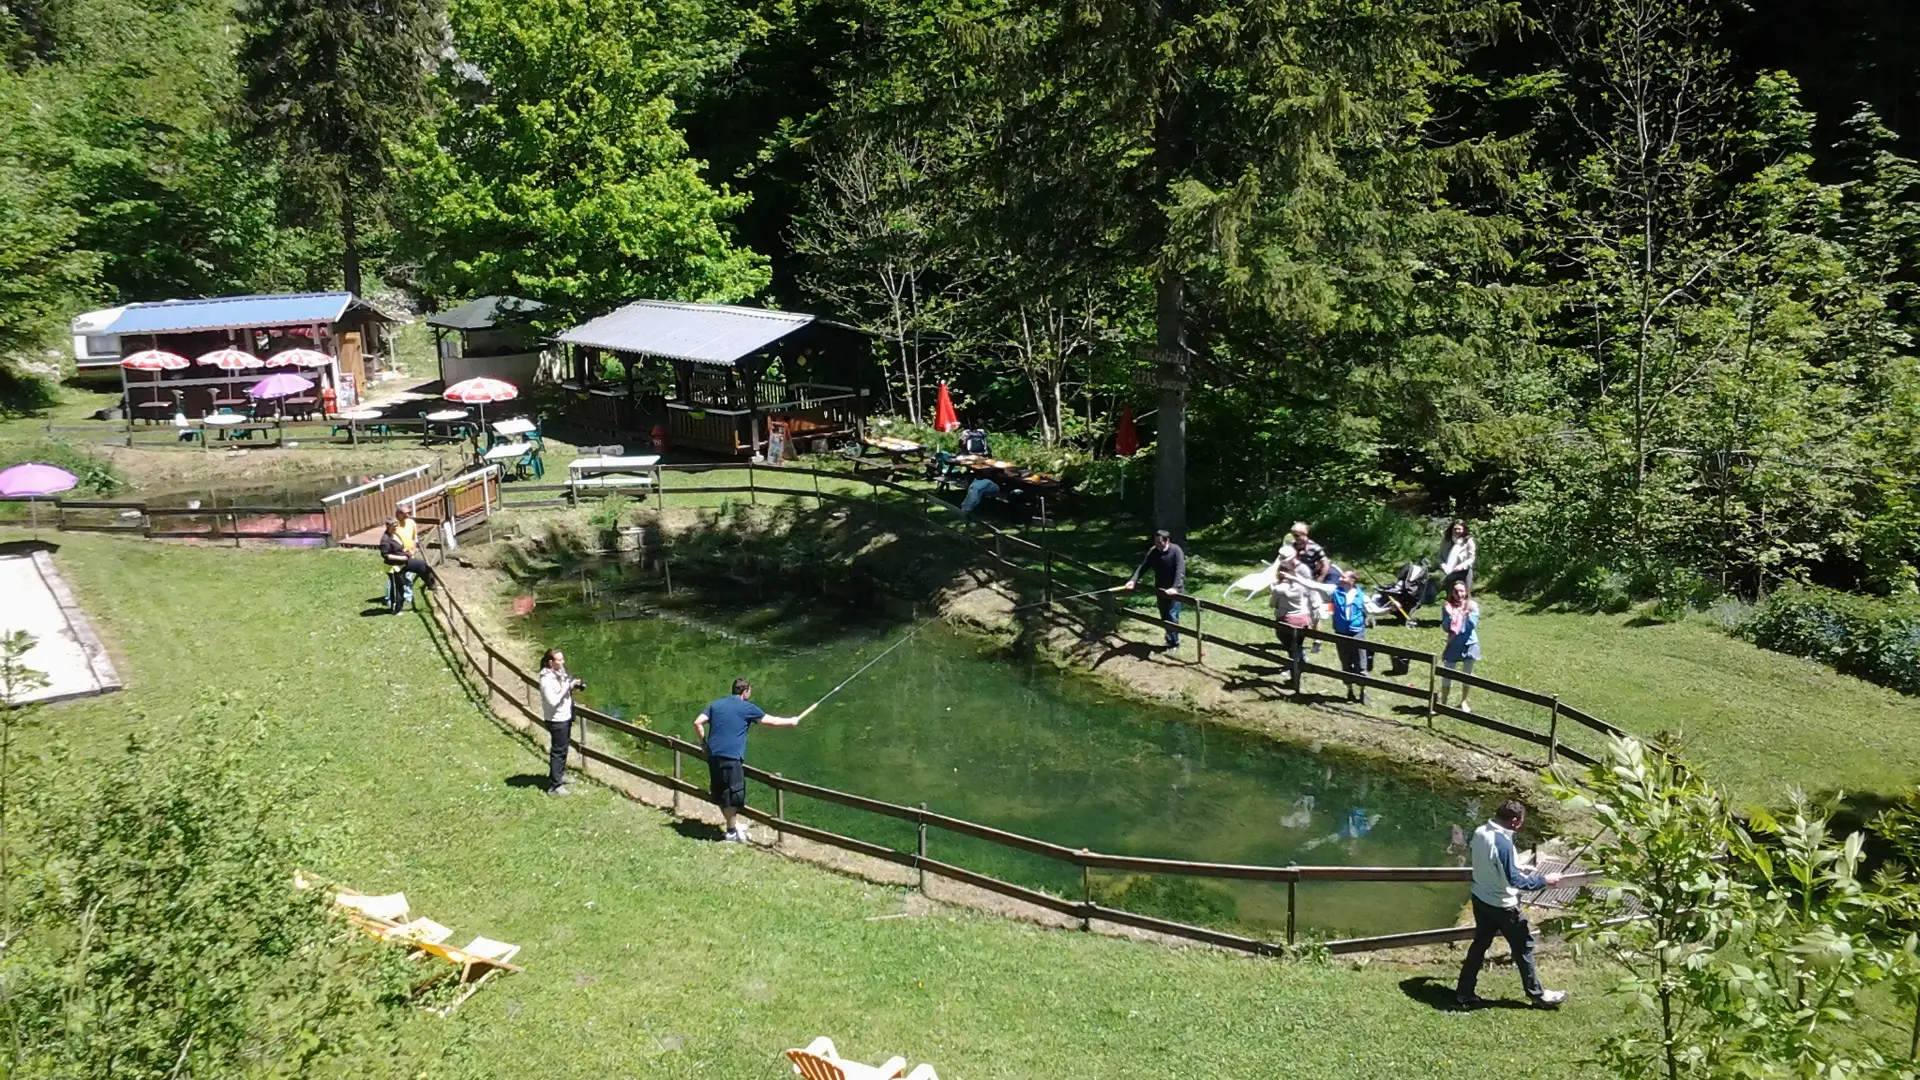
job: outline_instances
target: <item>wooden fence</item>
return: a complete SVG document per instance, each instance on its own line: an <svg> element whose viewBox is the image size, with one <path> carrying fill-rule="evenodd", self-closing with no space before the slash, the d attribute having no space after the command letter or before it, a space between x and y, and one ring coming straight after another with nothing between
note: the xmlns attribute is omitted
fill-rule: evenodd
<svg viewBox="0 0 1920 1080"><path fill-rule="evenodd" d="M904 517L959 539L1008 572L1040 588L1043 600L1085 612L1100 611L1109 621L1141 623L1162 630L1176 629L1193 643L1194 659L1204 665L1208 648L1222 649L1273 667L1277 675L1292 678L1294 662L1277 640L1277 620L1196 596L1182 594L1179 599L1193 614L1194 624L1175 626L1124 604L1115 595L1077 596L1073 594L1110 587L1126 578L1059 552L1045 542L1046 529L1037 540L959 514L957 507L920 490L877 475L854 475L806 468L727 463L657 466L663 476L691 476L714 471L746 472L746 484L662 486L657 494L663 508L674 495L745 494L752 503L763 497L813 499L817 504L866 505L898 513L902 500L919 510ZM1369 639L1366 650L1407 664L1407 681L1349 672L1308 661L1300 665L1300 672L1407 699L1430 728L1443 718L1540 748L1549 768L1564 759L1584 765L1594 765L1607 737L1629 737L1629 733L1563 701L1558 696L1443 667L1439 654ZM566 501L568 486L515 484L504 493L504 507L551 505ZM1474 713L1439 701L1443 679L1475 688L1480 700ZM1303 632L1306 640L1337 644L1348 638L1310 628ZM1235 625L1262 637L1255 641L1218 632ZM865 486L865 493L820 484ZM1498 700L1491 712L1487 694ZM1586 744L1570 746L1570 737Z"/></svg>
<svg viewBox="0 0 1920 1080"><path fill-rule="evenodd" d="M82 442L154 449L208 450L222 446L268 445L276 448L338 446L387 443L407 440L434 443L464 442L467 437L450 435L448 425L417 418L350 420L344 418L306 419L267 417L238 426L248 432L243 437L218 425L207 425L201 420L190 420L186 429L175 428L168 417L156 423L126 421L115 423L98 422L84 425L47 423L42 428L47 435ZM181 430L193 432L196 436L187 442L180 439Z"/></svg>
<svg viewBox="0 0 1920 1080"><path fill-rule="evenodd" d="M748 766L746 776L774 792L774 811L745 807L740 815L773 829L780 837L793 836L917 871L938 876L1079 920L1084 929L1099 921L1261 955L1285 955L1297 941L1298 888L1318 882L1415 883L1469 883L1470 867L1371 867L1229 864L1119 855L1072 848L915 807L905 806L820 786ZM1092 872L1099 871L1262 882L1287 885L1287 913L1284 940L1269 941L1107 906L1093 899ZM596 763L686 797L710 802L708 789L683 777L685 760L706 760L703 746L575 704L574 714L581 724L575 746L583 762ZM472 675L529 722L542 723L537 679L484 637L458 600L445 589L426 592L430 615ZM998 848L1040 857L1078 874L1082 885L1076 898L1019 885L931 855L935 831L983 841ZM916 844L909 852L789 819L785 808L789 793L915 826ZM1324 946L1335 955L1470 940L1476 929L1468 925L1327 941ZM673 755L671 770L653 769L608 750L608 732ZM1561 887L1576 888L1598 879L1596 872L1568 876ZM589 735L592 727L602 731L597 748Z"/></svg>
<svg viewBox="0 0 1920 1080"><path fill-rule="evenodd" d="M332 542L339 543L356 535L383 526L386 519L392 516L399 501L407 497L423 493L433 486L435 465L427 463L325 497L322 501L326 511Z"/></svg>
<svg viewBox="0 0 1920 1080"><path fill-rule="evenodd" d="M138 500L59 500L45 503L55 511L51 524L59 531L90 532L170 539L232 540L236 545L245 540L319 540L331 543L331 531L326 529L275 529L243 528L241 522L271 516L310 515L317 519L322 517L322 508L239 506L198 508L152 507Z"/></svg>

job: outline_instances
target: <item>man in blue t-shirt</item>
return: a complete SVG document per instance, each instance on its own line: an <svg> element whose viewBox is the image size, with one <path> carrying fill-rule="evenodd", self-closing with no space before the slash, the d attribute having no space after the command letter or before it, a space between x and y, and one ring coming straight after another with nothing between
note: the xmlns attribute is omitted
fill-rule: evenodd
<svg viewBox="0 0 1920 1080"><path fill-rule="evenodd" d="M795 726L801 718L772 716L750 702L752 687L748 680L739 677L733 681L731 696L713 701L696 719L694 725L708 752L712 799L721 809L726 825L725 840L745 843L748 839L747 821L736 820L739 809L745 806L744 760L749 726L758 722L773 726Z"/></svg>

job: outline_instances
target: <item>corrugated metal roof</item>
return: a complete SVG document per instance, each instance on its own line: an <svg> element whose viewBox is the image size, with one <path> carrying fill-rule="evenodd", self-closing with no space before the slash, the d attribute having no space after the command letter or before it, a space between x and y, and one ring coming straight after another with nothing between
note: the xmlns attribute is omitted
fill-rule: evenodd
<svg viewBox="0 0 1920 1080"><path fill-rule="evenodd" d="M566 331L557 337L562 342L706 363L730 364L759 350L815 320L813 315L731 306L641 300Z"/></svg>
<svg viewBox="0 0 1920 1080"><path fill-rule="evenodd" d="M244 296L129 304L120 317L96 333L117 335L158 333L335 323L355 301L353 294L345 292Z"/></svg>
<svg viewBox="0 0 1920 1080"><path fill-rule="evenodd" d="M473 300L452 309L425 317L425 322L431 326L464 331L488 329L501 322L513 323L519 321L526 315L545 308L541 303L516 297L484 296Z"/></svg>

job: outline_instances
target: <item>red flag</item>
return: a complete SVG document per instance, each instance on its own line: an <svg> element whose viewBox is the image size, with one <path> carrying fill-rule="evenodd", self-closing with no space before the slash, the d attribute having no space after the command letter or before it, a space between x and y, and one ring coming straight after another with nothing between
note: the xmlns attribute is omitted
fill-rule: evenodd
<svg viewBox="0 0 1920 1080"><path fill-rule="evenodd" d="M935 429L940 432L951 432L961 427L947 384L943 380L939 385L934 423Z"/></svg>
<svg viewBox="0 0 1920 1080"><path fill-rule="evenodd" d="M1115 443L1115 451L1119 456L1130 457L1138 451L1139 444L1131 405L1124 407L1118 426Z"/></svg>

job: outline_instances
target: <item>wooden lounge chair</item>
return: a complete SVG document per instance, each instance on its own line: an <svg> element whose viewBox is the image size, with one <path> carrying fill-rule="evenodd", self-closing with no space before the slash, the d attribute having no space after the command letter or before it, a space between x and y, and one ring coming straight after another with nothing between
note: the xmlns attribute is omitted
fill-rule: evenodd
<svg viewBox="0 0 1920 1080"><path fill-rule="evenodd" d="M398 925L381 922L367 918L350 916L352 921L373 936L383 941L418 946L425 944L440 945L454 934L451 929L429 918L420 917Z"/></svg>
<svg viewBox="0 0 1920 1080"><path fill-rule="evenodd" d="M466 987L455 1000L432 1011L441 1016L449 1015L469 998L492 976L501 971L518 973L524 969L510 962L520 950L520 946L477 936L464 947L452 947L437 942L417 941L417 956L431 956L447 962L450 966L415 987L415 995L421 993L457 971L459 983Z"/></svg>
<svg viewBox="0 0 1920 1080"><path fill-rule="evenodd" d="M407 922L410 916L410 909L404 893L395 893L376 896L369 896L346 889L337 889L333 896L335 904L366 920L397 926Z"/></svg>
<svg viewBox="0 0 1920 1080"><path fill-rule="evenodd" d="M794 1073L806 1080L897 1080L905 1067L905 1058L896 1056L876 1068L840 1058L830 1037L821 1036L812 1041L805 1049L790 1049L785 1053L793 1066ZM923 1064L916 1067L906 1080L938 1080L931 1065Z"/></svg>

